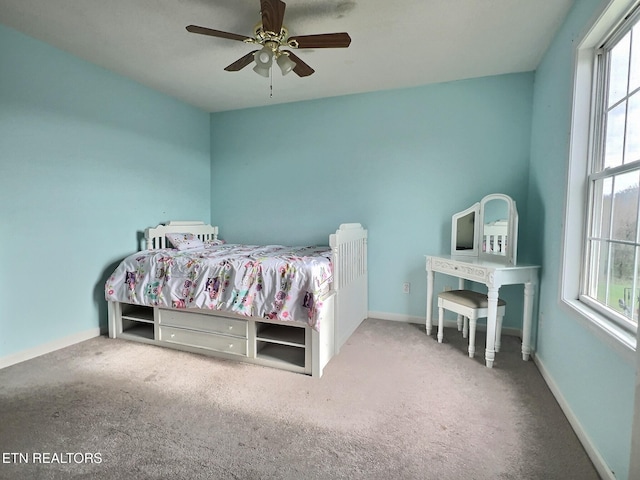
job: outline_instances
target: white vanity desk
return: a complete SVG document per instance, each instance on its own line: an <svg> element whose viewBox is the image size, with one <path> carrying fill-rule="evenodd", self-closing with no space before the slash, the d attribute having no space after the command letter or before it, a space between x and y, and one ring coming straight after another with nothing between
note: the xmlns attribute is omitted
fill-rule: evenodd
<svg viewBox="0 0 640 480"><path fill-rule="evenodd" d="M427 287L426 331L430 336L432 328L432 309L434 298L434 271L459 278L459 289L464 289L464 280L469 280L485 284L488 289L488 310L485 358L487 367L492 367L495 357L495 342L497 305L499 289L502 285L519 284L524 284L524 302L522 344L522 356L524 361L528 360L531 352L530 340L534 301L537 288L539 266L526 264L510 265L475 257L451 255L426 256Z"/></svg>
<svg viewBox="0 0 640 480"><path fill-rule="evenodd" d="M487 329L485 358L487 367L492 367L495 359L495 346L496 340L498 296L499 290L503 285L524 284L524 303L522 340L522 352L523 360L528 360L531 352L530 341L534 302L538 283L539 265L517 264L518 214L515 201L507 195L496 193L487 196L467 209L452 216L451 255L426 256L427 288L426 333L430 336L432 328L432 309L434 302L434 271L459 278L459 290L465 290L464 281L468 280L484 284L488 287Z"/></svg>

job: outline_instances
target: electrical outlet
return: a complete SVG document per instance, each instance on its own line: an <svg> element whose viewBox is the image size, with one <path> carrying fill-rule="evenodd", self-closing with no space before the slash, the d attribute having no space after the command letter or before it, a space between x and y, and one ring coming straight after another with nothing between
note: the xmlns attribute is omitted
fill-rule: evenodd
<svg viewBox="0 0 640 480"><path fill-rule="evenodd" d="M405 282L402 287L403 289L403 293L405 294L409 294L410 292L410 284L409 282Z"/></svg>

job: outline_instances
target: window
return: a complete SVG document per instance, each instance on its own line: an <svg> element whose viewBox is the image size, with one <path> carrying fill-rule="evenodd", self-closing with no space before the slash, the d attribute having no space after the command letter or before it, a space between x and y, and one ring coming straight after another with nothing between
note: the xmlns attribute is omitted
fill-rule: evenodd
<svg viewBox="0 0 640 480"><path fill-rule="evenodd" d="M640 0L612 0L603 4L603 9L576 49L571 133L562 261L561 303L586 320L592 331L599 334L622 354L633 354L636 348L636 334L640 306ZM627 358L635 360L635 354Z"/></svg>
<svg viewBox="0 0 640 480"><path fill-rule="evenodd" d="M594 91L592 110L591 150L588 183L589 212L585 248L584 270L580 299L603 314L624 329L632 332L636 332L640 307L640 26L637 11L617 28L596 51Z"/></svg>

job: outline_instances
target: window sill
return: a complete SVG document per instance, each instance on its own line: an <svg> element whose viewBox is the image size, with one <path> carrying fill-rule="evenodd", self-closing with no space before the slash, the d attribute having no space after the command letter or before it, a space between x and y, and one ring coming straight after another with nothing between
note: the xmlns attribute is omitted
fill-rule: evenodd
<svg viewBox="0 0 640 480"><path fill-rule="evenodd" d="M586 325L590 332L593 332L597 338L605 343L626 360L635 366L636 360L636 336L629 332L614 324L601 314L585 305L584 303L577 300L562 299L561 304L567 308L572 314L577 315L578 319L582 324Z"/></svg>

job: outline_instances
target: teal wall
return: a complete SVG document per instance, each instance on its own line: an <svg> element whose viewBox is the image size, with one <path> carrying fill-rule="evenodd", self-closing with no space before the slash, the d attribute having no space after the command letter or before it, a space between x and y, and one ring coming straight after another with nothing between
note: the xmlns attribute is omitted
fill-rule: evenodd
<svg viewBox="0 0 640 480"><path fill-rule="evenodd" d="M513 196L524 218L526 209L533 86L533 73L524 73L397 90L212 114L211 121L212 164L212 221L221 227L221 236L235 242L328 243L328 235L342 222L361 222L369 231L369 311L424 318L426 297L425 255L450 251L450 215L473 204L489 193L500 192ZM515 306L504 322L521 322ZM411 282L411 295L402 294L402 282ZM457 280L449 279L448 283L457 287Z"/></svg>
<svg viewBox="0 0 640 480"><path fill-rule="evenodd" d="M210 216L210 168L209 115L0 25L0 293L0 358L71 335L106 326L106 307L102 289L103 283L114 263L138 248L136 231L169 219L182 218L208 220Z"/></svg>
<svg viewBox="0 0 640 480"><path fill-rule="evenodd" d="M591 21L604 2L600 0L582 0L576 3L536 72L535 83L529 194L529 223L527 249L542 266L542 277L539 309L544 321L538 333L537 357L554 380L582 427L617 478L627 479L628 473L634 394L635 367L592 334L583 321L559 306L562 231L570 136L574 58L574 50Z"/></svg>

